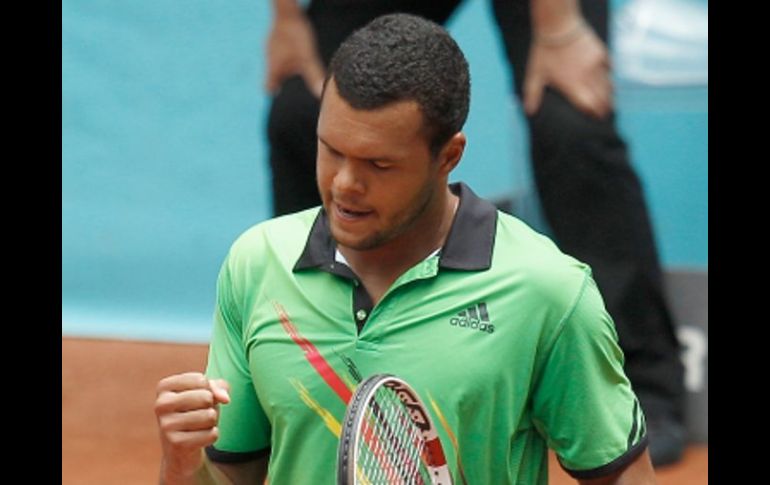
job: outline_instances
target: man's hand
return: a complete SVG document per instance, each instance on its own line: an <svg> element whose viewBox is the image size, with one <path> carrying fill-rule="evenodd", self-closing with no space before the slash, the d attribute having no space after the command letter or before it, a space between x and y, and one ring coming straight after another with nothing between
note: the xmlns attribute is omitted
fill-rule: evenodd
<svg viewBox="0 0 770 485"><path fill-rule="evenodd" d="M597 118L604 118L613 108L613 89L610 73L610 62L607 48L590 27L581 20L573 32L566 32L560 39L534 36L530 50L529 59L524 82L524 108L527 114L532 115L538 110L541 102L544 88L548 85L558 90L573 104L580 110Z"/></svg>
<svg viewBox="0 0 770 485"><path fill-rule="evenodd" d="M161 477L163 483L192 483L193 477L202 464L202 449L215 442L218 436L217 426L219 415L218 404L230 402L228 383L223 380L208 380L202 373L184 373L163 378L157 385L157 395L154 408L158 423L163 454Z"/></svg>
<svg viewBox="0 0 770 485"><path fill-rule="evenodd" d="M311 25L303 12L298 9L289 13L276 14L268 40L266 52L267 58L267 73L265 88L271 93L275 93L285 79L294 75L301 75L310 92L315 96L320 98L325 74L325 70L317 52L315 36Z"/></svg>

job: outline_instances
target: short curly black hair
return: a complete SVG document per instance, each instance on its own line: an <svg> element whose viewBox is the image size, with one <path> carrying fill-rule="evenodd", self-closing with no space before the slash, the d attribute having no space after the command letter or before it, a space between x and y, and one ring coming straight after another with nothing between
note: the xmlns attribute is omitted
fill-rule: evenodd
<svg viewBox="0 0 770 485"><path fill-rule="evenodd" d="M333 77L340 96L355 109L376 109L398 101L416 101L422 112L431 154L435 157L446 142L463 127L468 114L470 99L470 76L467 60L457 44L442 26L416 15L397 13L380 16L350 35L339 47L330 61L324 88Z"/></svg>

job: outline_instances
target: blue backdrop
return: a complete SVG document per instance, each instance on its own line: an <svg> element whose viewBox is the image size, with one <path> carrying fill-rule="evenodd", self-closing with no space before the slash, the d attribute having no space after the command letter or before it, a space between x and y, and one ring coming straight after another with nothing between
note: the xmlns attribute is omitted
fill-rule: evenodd
<svg viewBox="0 0 770 485"><path fill-rule="evenodd" d="M208 339L217 270L230 244L245 228L270 216L268 163L264 132L268 98L263 90L264 46L271 18L268 2L259 0L106 2L93 0L66 0L62 5L62 333L68 335L204 342ZM624 65L617 60L617 107L620 128L630 145L632 156L646 189L662 260L667 268L690 268L707 271L708 242L707 143L708 106L707 64L696 65L688 78L644 79L646 64ZM448 25L469 59L473 84L472 107L466 129L469 140L467 151L453 178L466 181L486 198L513 198L521 217L544 231L528 168L526 135L518 104L509 90L509 74L486 1L467 0ZM628 13L618 32L634 32L632 2L614 1L613 12ZM612 55L633 56L634 43L626 43ZM707 14L707 2L677 0L695 6ZM707 50L707 43L695 45L699 56Z"/></svg>

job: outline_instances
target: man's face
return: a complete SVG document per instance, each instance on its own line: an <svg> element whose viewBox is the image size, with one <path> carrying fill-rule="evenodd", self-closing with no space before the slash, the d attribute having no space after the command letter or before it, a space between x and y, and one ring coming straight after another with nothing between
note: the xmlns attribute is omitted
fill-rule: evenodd
<svg viewBox="0 0 770 485"><path fill-rule="evenodd" d="M406 243L405 239L419 234L419 227L428 213L442 184L447 184L438 172L438 163L432 160L427 140L422 129L423 116L416 102L410 101L397 102L375 110L354 110L339 96L333 78L326 88L319 115L318 132L317 178L321 197L328 216L332 234L339 245L357 250L367 250L381 247L389 243Z"/></svg>

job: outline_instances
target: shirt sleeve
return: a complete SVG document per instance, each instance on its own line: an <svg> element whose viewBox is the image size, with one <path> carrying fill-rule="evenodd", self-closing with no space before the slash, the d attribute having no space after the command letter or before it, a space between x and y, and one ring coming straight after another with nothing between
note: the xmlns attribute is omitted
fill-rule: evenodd
<svg viewBox="0 0 770 485"><path fill-rule="evenodd" d="M207 448L207 454L212 461L229 462L247 461L259 457L270 445L270 424L260 404L253 385L243 337L244 315L238 304L236 285L231 268L232 259L230 254L221 267L217 283L217 296L214 317L214 322L206 372L207 378L224 379L230 384L231 403L220 405L219 437L212 447Z"/></svg>
<svg viewBox="0 0 770 485"><path fill-rule="evenodd" d="M572 307L563 318L553 338L533 394L533 413L535 425L546 438L549 447L555 451L563 468L575 478L594 478L612 473L637 457L646 447L646 432L643 415L639 403L623 370L624 356L618 344L617 333L592 277L587 273L584 283Z"/></svg>

